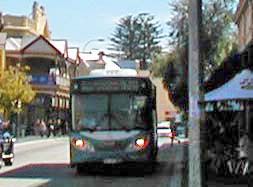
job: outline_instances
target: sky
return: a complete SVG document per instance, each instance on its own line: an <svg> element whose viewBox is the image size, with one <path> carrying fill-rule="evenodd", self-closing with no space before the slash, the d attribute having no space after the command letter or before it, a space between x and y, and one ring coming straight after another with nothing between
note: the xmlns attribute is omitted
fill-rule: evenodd
<svg viewBox="0 0 253 187"><path fill-rule="evenodd" d="M68 46L74 46L78 47L82 50L84 46L88 41L102 38L106 41L102 42L95 41L91 42L86 46L86 50L93 49L104 49L108 47L110 43L109 39L114 31L119 20L119 19L128 15L136 15L139 13L149 13L154 16L156 21L160 23L162 27L164 35L168 34L168 27L166 24L169 18L169 11L168 0L37 0L40 6L44 6L48 20L49 26L49 30L52 32L51 39L68 39ZM22 15L29 16L32 11L32 7L34 0L0 0L0 11L4 14ZM167 42L165 38L161 44L166 47Z"/></svg>

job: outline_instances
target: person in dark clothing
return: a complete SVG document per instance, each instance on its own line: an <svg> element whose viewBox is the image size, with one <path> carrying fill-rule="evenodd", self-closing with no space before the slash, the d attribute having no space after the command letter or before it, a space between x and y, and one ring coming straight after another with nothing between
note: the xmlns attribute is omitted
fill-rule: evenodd
<svg viewBox="0 0 253 187"><path fill-rule="evenodd" d="M174 124L172 125L171 126L171 145L173 146L174 141L176 134L176 125Z"/></svg>
<svg viewBox="0 0 253 187"><path fill-rule="evenodd" d="M54 133L54 125L52 119L49 119L47 125L48 132L47 137L50 137L52 133L53 135Z"/></svg>
<svg viewBox="0 0 253 187"><path fill-rule="evenodd" d="M52 126L53 130L52 131L54 136L56 136L57 132L57 121L58 120L54 119L52 121Z"/></svg>

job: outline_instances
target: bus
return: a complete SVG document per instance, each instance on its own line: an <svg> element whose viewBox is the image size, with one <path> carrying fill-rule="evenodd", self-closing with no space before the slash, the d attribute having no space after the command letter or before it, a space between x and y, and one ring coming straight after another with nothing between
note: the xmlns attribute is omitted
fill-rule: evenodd
<svg viewBox="0 0 253 187"><path fill-rule="evenodd" d="M88 165L95 163L112 164L130 162L155 163L157 155L158 149L156 101L156 89L148 77L128 76L101 76L97 75L95 76L86 76L75 78L71 80L71 102L72 130L70 134L70 165L77 168L77 172L81 172Z"/></svg>

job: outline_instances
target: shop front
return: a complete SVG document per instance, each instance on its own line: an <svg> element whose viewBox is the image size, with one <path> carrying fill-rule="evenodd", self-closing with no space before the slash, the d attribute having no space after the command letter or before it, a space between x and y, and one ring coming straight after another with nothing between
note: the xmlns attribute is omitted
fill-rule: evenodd
<svg viewBox="0 0 253 187"><path fill-rule="evenodd" d="M207 130L205 138L207 145L207 157L209 169L213 171L218 175L245 177L249 174L249 166L245 167L249 161L249 155L245 154L247 156L241 157L243 152L242 147L247 145L242 145L242 139L246 136L251 139L253 135L253 84L253 72L249 69L244 69L238 73L230 80L218 88L211 91L205 94L205 100L206 124Z"/></svg>

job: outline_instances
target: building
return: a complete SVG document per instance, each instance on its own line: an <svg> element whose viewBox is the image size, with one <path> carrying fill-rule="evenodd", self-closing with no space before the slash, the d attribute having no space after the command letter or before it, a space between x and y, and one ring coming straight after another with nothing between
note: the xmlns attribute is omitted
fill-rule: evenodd
<svg viewBox="0 0 253 187"><path fill-rule="evenodd" d="M234 18L234 22L236 23L238 30L238 52L229 56L224 59L222 64L213 72L209 79L205 83L205 91L208 92L222 85L232 78L243 69L248 68L252 69L253 67L252 61L253 57L253 51L252 47L253 43L253 1L247 0L240 0L238 4L236 12Z"/></svg>
<svg viewBox="0 0 253 187"><path fill-rule="evenodd" d="M79 48L72 47L68 47L67 40L61 39L54 39L50 40L41 35L38 36L27 36L20 38L9 37L6 41L6 66L13 65L20 63L23 65L28 65L31 69L29 73L31 79L30 81L32 88L36 93L36 97L31 103L24 107L24 111L21 115L21 124L27 126L31 125L37 118L47 120L50 118L57 119L69 120L70 98L70 79L83 72L87 72L87 68L84 64L79 54Z"/></svg>
<svg viewBox="0 0 253 187"><path fill-rule="evenodd" d="M29 75L31 78L30 82L32 86L32 88L36 93L35 99L31 103L24 107L24 112L21 113L21 124L25 126L32 125L37 118L46 120L51 117L54 118L63 118L67 117L68 113L69 105L69 90L70 84L67 66L66 57L67 55L63 46L65 46L65 41L57 41L58 45L56 45L56 41L51 42L47 39L41 35L37 37L21 38L8 38L6 45L6 67L20 63L23 65L27 65L31 68ZM59 43L62 43L61 48Z"/></svg>
<svg viewBox="0 0 253 187"><path fill-rule="evenodd" d="M238 49L237 53L231 55L224 59L222 64L214 71L209 79L205 82L204 86L206 92L214 93L215 89L228 88L229 81L234 81L236 76L237 78L242 72L246 72L245 69L253 70L253 63L252 65L253 56L253 1L249 0L240 0L238 4L234 19L238 29ZM236 94L240 93L240 96L238 98L222 99L219 98L219 100L223 100L223 102L215 102L218 104L212 106L216 106L216 110L224 111L223 107L232 114L230 118L229 115L223 115L228 118L222 118L229 124L230 120L239 119L238 122L240 128L242 127L249 132L251 136L253 133L253 128L248 124L251 124L253 120L253 102L249 94L248 98L243 98L242 92L235 91ZM250 92L253 88L249 86L253 83L251 78L245 78L239 82L240 84L233 87L236 90L240 88L245 89ZM239 118L234 118L235 116L233 112L238 112L235 106L233 109L232 106L231 101L237 101L237 107L240 106L238 109L243 111L243 115ZM222 96L225 94L217 94ZM214 109L211 106L211 111ZM232 107L228 110L229 106Z"/></svg>
<svg viewBox="0 0 253 187"><path fill-rule="evenodd" d="M238 31L239 43L239 47L240 51L243 51L248 44L252 43L253 35L253 2L249 0L240 0L238 5L234 20L237 25Z"/></svg>
<svg viewBox="0 0 253 187"><path fill-rule="evenodd" d="M88 71L86 72L79 73L80 76L80 74L85 75L83 74L88 75L90 72L91 71L95 69L104 69L106 68L106 64L108 64L110 60L108 58L106 63L104 59L105 58L107 58L103 56L106 54L102 51L98 50L93 50L89 52L81 52L80 55L81 58L84 63L87 67Z"/></svg>
<svg viewBox="0 0 253 187"><path fill-rule="evenodd" d="M18 37L20 38L26 36L36 36L41 35L47 38L50 38L50 32L48 27L48 23L44 7L43 6L39 6L37 2L34 2L30 16L22 16L10 15L8 14L4 15L0 12L0 32L4 32L8 34L8 37Z"/></svg>
<svg viewBox="0 0 253 187"><path fill-rule="evenodd" d="M253 2L249 0L240 0L237 9L234 20L237 26L238 30L238 36L239 52L241 55L241 60L243 65L247 67L252 66L251 62L253 57L253 29Z"/></svg>
<svg viewBox="0 0 253 187"><path fill-rule="evenodd" d="M31 127L35 120L39 118L46 120L50 118L59 119L59 118L68 120L70 112L69 113L70 103L70 79L80 74L84 74L87 72L87 68L84 64L79 54L79 48L75 47L69 47L66 39L50 39L50 33L48 27L48 23L44 8L39 6L37 2L34 2L31 14L32 18L25 16L5 15L1 14L1 36L5 34L6 37L4 45L4 49L6 62L3 64L7 68L11 65L19 63L23 65L28 65L30 69L29 75L32 88L36 93L35 99L29 104L23 106L24 110L20 115L20 129L24 128Z"/></svg>

